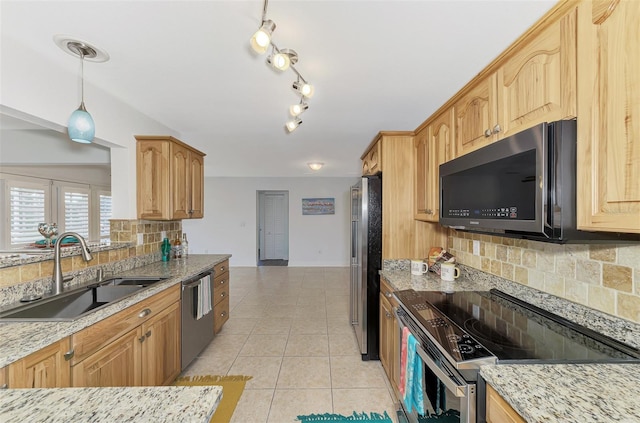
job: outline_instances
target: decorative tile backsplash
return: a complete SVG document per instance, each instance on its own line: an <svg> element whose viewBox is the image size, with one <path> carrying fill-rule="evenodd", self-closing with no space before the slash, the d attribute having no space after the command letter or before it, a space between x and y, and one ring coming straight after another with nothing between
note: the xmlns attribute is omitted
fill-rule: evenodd
<svg viewBox="0 0 640 423"><path fill-rule="evenodd" d="M596 309L610 314L636 322L640 322L640 244L572 244L564 245L452 231L453 236L448 237L448 248L460 263ZM473 240L479 241L480 255L473 255Z"/></svg>

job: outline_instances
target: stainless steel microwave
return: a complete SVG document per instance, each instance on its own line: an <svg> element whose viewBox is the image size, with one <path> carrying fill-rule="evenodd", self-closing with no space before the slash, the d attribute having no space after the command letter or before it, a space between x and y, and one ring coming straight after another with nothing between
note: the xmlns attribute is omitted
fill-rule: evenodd
<svg viewBox="0 0 640 423"><path fill-rule="evenodd" d="M543 123L440 165L439 178L440 224L454 229L559 243L598 241L640 241L640 234L629 234L579 231L576 227L576 120L564 120L550 123Z"/></svg>

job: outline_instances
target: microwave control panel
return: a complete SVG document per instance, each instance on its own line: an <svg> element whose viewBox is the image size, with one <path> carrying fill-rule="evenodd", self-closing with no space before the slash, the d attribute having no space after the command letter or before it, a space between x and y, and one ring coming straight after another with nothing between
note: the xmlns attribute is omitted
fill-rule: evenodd
<svg viewBox="0 0 640 423"><path fill-rule="evenodd" d="M449 217L466 217L480 219L516 219L518 216L518 211L517 207L509 206L511 207L505 207L481 209L472 210L468 209L452 209L448 210L446 216Z"/></svg>

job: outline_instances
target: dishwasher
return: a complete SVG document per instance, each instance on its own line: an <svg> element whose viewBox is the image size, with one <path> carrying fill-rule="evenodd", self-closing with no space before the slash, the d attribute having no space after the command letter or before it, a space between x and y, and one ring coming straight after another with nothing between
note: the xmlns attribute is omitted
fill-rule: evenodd
<svg viewBox="0 0 640 423"><path fill-rule="evenodd" d="M182 282L181 305L181 368L183 371L212 340L214 336L213 290L214 273L213 268L194 277Z"/></svg>

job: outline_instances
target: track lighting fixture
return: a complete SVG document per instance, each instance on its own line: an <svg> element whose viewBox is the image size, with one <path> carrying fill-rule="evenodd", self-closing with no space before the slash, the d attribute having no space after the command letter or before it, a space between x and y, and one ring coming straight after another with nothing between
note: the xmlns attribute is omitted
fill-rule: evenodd
<svg viewBox="0 0 640 423"><path fill-rule="evenodd" d="M314 92L314 87L311 85L305 82L300 80L301 78L297 79L299 80L293 82L293 89L297 91L299 93L306 98L310 98L313 96Z"/></svg>
<svg viewBox="0 0 640 423"><path fill-rule="evenodd" d="M287 121L285 127L286 129L289 133L295 130L302 122L302 121L299 117L295 117L294 119Z"/></svg>
<svg viewBox="0 0 640 423"><path fill-rule="evenodd" d="M95 124L93 118L87 111L84 102L84 60L90 60L97 62L103 62L109 60L109 55L104 51L93 46L86 42L61 35L55 35L54 41L63 51L80 58L81 66L81 102L77 110L72 113L67 124L69 138L75 142L87 144L93 141L95 134Z"/></svg>
<svg viewBox="0 0 640 423"><path fill-rule="evenodd" d="M275 23L271 20L263 21L261 26L253 35L250 40L250 43L253 50L260 54L265 53L271 42L271 38L272 34L276 27Z"/></svg>
<svg viewBox="0 0 640 423"><path fill-rule="evenodd" d="M250 40L250 45L255 52L262 54L266 52L269 46L272 46L271 53L266 60L269 65L280 71L285 71L290 68L297 76L297 81L293 83L293 87L303 98L311 98L314 92L313 86L307 83L298 70L294 66L298 61L298 55L293 49L279 49L272 40L272 36L276 26L274 22L266 18L268 0L264 0L263 5L262 19L260 28L254 33ZM308 105L302 102L302 97L300 103L290 107L290 113L295 119L286 122L285 126L288 132L295 130L302 121L297 116L308 109Z"/></svg>
<svg viewBox="0 0 640 423"><path fill-rule="evenodd" d="M305 103L301 100L299 104L297 104L290 106L289 110L291 115L295 117L306 111L309 107L307 103Z"/></svg>

